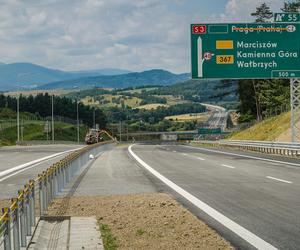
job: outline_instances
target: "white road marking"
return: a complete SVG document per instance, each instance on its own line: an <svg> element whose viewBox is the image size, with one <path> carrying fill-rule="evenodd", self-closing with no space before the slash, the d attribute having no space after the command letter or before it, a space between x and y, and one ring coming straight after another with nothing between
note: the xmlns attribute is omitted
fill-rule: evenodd
<svg viewBox="0 0 300 250"><path fill-rule="evenodd" d="M194 157L198 159L199 160L203 161L206 160L200 157L197 157L193 155L190 156L192 157ZM188 154L184 153L182 154L185 156L189 156Z"/></svg>
<svg viewBox="0 0 300 250"><path fill-rule="evenodd" d="M258 249L273 250L277 249L272 245L257 236L219 212L183 189L176 184L165 177L151 167L135 154L132 150L133 144L128 149L129 153L134 157L137 162L155 176L179 194L196 206L210 216L223 225Z"/></svg>
<svg viewBox="0 0 300 250"><path fill-rule="evenodd" d="M293 184L291 183L293 182L285 180L276 178L275 177L267 176L265 176L269 179L270 179L278 181L289 184Z"/></svg>
<svg viewBox="0 0 300 250"><path fill-rule="evenodd" d="M177 151L173 150L174 153L177 153Z"/></svg>
<svg viewBox="0 0 300 250"><path fill-rule="evenodd" d="M58 153L48 156L32 161L27 163L23 164L17 166L4 171L0 172L0 177L6 176L5 178L1 179L1 180L9 178L5 175L7 175L11 174L10 176L9 177L13 176L23 171L20 170L24 170L24 171L31 168L34 167L40 163L46 161L56 158L67 153L72 152L77 150L79 149L72 149L74 150L70 150ZM14 171L15 173L13 173Z"/></svg>
<svg viewBox="0 0 300 250"><path fill-rule="evenodd" d="M5 178L0 179L0 183L1 182L9 178L21 173L37 166L41 164L54 159L57 158L61 157L61 155L54 157L50 159L46 160L42 162L37 163L33 165L31 165L27 167L13 173L4 177Z"/></svg>
<svg viewBox="0 0 300 250"><path fill-rule="evenodd" d="M222 166L228 168L235 169L235 167L229 165L223 164L222 165Z"/></svg>
<svg viewBox="0 0 300 250"><path fill-rule="evenodd" d="M269 162L277 163L287 165L295 166L300 167L300 164L287 162L275 160L264 158L252 156L245 155L234 153L225 152L214 150L201 148L190 146L186 146L186 145L183 147L187 147L189 148L201 150L203 151L216 153L225 155L236 156L246 158L258 160Z"/></svg>

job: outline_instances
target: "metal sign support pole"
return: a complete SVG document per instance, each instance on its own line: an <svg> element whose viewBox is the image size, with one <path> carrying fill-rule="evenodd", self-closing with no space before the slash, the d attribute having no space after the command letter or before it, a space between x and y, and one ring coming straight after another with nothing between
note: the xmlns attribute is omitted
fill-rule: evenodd
<svg viewBox="0 0 300 250"><path fill-rule="evenodd" d="M80 132L79 117L79 102L80 101L76 100L77 106L77 141L79 144L80 140Z"/></svg>
<svg viewBox="0 0 300 250"><path fill-rule="evenodd" d="M300 116L300 78L298 79L291 79L290 82L291 103L291 140L292 142L299 141L300 139L300 124L298 124Z"/></svg>
<svg viewBox="0 0 300 250"><path fill-rule="evenodd" d="M19 101L19 95L17 98L17 133L18 143L20 140L20 110L19 106L20 108Z"/></svg>
<svg viewBox="0 0 300 250"><path fill-rule="evenodd" d="M54 95L52 95L52 140L54 144L55 137L54 132L55 134L54 127Z"/></svg>

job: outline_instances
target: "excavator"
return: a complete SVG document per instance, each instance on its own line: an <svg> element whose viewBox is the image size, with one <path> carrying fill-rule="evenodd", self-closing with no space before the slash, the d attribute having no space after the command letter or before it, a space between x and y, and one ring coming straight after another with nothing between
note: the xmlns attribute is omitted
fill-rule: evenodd
<svg viewBox="0 0 300 250"><path fill-rule="evenodd" d="M116 139L105 130L92 129L91 128L87 134L86 133L85 141L88 145L97 143L103 141L103 136L106 135L112 140L115 141Z"/></svg>

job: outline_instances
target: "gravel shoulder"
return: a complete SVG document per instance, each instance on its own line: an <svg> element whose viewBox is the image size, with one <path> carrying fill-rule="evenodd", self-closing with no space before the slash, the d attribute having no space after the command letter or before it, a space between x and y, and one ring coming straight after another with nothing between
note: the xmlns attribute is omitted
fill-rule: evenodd
<svg viewBox="0 0 300 250"><path fill-rule="evenodd" d="M118 249L234 249L231 245L214 231L187 210L171 197L163 193L152 193L150 194L143 194L127 195L68 197L56 199L49 209L48 215L85 216L96 216L100 224L108 225L117 241Z"/></svg>

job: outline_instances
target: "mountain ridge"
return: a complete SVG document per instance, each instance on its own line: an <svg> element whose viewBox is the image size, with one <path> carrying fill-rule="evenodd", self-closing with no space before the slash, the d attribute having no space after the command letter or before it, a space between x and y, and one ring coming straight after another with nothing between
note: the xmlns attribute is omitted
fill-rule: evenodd
<svg viewBox="0 0 300 250"><path fill-rule="evenodd" d="M63 89L86 88L94 87L111 88L120 88L133 87L147 85L160 85L165 86L170 85L184 81L190 78L190 74L186 73L180 74L174 74L168 71L160 69L153 69L148 71L138 72L134 72L126 74L110 76L101 76L81 78L74 80L59 81L43 85L39 89Z"/></svg>
<svg viewBox="0 0 300 250"><path fill-rule="evenodd" d="M44 67L36 64L24 62L13 63L7 64L0 62L0 91L13 91L20 90L43 89L53 89L57 88L66 89L81 88L98 87L115 88L134 87L146 85L158 85L165 86L184 81L190 78L190 74L174 74L168 71L160 69L154 69L141 72L132 72L127 70L114 68L109 68L89 70L79 71L66 71Z"/></svg>
<svg viewBox="0 0 300 250"><path fill-rule="evenodd" d="M10 90L14 90L33 89L45 84L58 81L68 80L102 75L101 72L106 73L110 72L115 74L128 72L126 70L112 69L102 69L87 71L74 72L70 71L66 71L44 67L36 64L26 62L22 62L6 64L0 61L0 90L5 91Z"/></svg>

